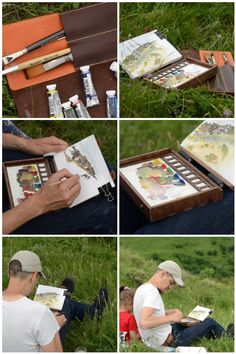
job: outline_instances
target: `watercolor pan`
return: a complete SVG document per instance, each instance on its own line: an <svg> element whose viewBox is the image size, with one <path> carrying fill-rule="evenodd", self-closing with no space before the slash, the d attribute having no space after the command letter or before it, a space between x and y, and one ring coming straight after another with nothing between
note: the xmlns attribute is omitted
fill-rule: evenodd
<svg viewBox="0 0 236 354"><path fill-rule="evenodd" d="M198 207L203 206L210 202L218 200L223 198L223 190L212 180L194 166L175 150L168 149L161 150L129 158L120 161L120 183L123 188L135 203L148 219L149 221L153 222L176 214L185 210L189 210ZM196 192L191 194L176 198L176 199L160 203L156 206L150 205L150 201L137 189L135 184L128 178L126 172L126 167L137 166L141 163L150 163L150 159L154 161L157 159L161 159L174 171L178 174L179 178L184 180L188 184L192 186Z"/></svg>

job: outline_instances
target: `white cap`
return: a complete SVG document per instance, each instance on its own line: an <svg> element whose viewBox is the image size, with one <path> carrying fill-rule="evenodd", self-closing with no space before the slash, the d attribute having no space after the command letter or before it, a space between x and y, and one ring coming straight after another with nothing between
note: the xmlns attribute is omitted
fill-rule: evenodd
<svg viewBox="0 0 236 354"><path fill-rule="evenodd" d="M64 103L63 102L62 107L65 109L71 108L71 102L69 101Z"/></svg>
<svg viewBox="0 0 236 354"><path fill-rule="evenodd" d="M84 66L80 67L80 70L83 72L88 72L90 68L90 66L86 65L88 66Z"/></svg>
<svg viewBox="0 0 236 354"><path fill-rule="evenodd" d="M116 95L116 91L114 90L108 90L110 91L106 91L106 95L109 96L115 96Z"/></svg>
<svg viewBox="0 0 236 354"><path fill-rule="evenodd" d="M46 278L42 271L42 268L41 263L39 258L34 252L26 250L21 250L14 254L9 263L9 265L12 261L16 260L19 262L20 262L22 270L20 271L27 272L37 272L44 278Z"/></svg>
<svg viewBox="0 0 236 354"><path fill-rule="evenodd" d="M184 284L182 280L182 273L181 269L177 263L173 261L169 260L168 260L159 264L158 269L163 270L167 272L171 275L178 286L183 287L184 287Z"/></svg>
<svg viewBox="0 0 236 354"><path fill-rule="evenodd" d="M46 87L49 91L54 90L56 89L57 85L55 84L50 84L52 85L47 85Z"/></svg>
<svg viewBox="0 0 236 354"><path fill-rule="evenodd" d="M79 96L77 95L75 95L70 98L69 99L70 102L74 103L79 100Z"/></svg>

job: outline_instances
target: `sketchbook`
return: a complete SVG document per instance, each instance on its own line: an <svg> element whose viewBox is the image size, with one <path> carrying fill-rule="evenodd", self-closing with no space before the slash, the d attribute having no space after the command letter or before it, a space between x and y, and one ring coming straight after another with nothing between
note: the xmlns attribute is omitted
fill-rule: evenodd
<svg viewBox="0 0 236 354"><path fill-rule="evenodd" d="M180 324L186 325L191 324L195 324L195 323L204 321L204 320L214 311L209 308L204 307L200 306L196 306L189 314L187 317L183 318L180 322Z"/></svg>
<svg viewBox="0 0 236 354"><path fill-rule="evenodd" d="M61 311L63 307L65 299L66 298L65 293L67 290L63 288L51 287L53 286L38 285L38 286L34 299L34 301L38 302L41 304L45 305L51 309Z"/></svg>
<svg viewBox="0 0 236 354"><path fill-rule="evenodd" d="M200 124L182 143L178 152L167 148L142 155L132 157L125 159L120 162L120 177L121 185L150 221L155 221L175 214L179 212L201 206L213 201L223 198L223 188L224 183L233 190L234 174L234 126L232 121L206 121ZM204 168L204 172L195 166L195 161Z"/></svg>
<svg viewBox="0 0 236 354"><path fill-rule="evenodd" d="M69 147L64 151L57 153L50 153L41 158L37 158L7 162L3 164L4 173L11 207L15 207L38 191L49 178L51 174L65 168L73 174L78 174L80 177L81 190L79 195L74 201L71 207L75 206L100 194L105 195L109 201L110 193L110 188L114 187L114 183L111 176L105 161L94 135L92 135L84 139Z"/></svg>
<svg viewBox="0 0 236 354"><path fill-rule="evenodd" d="M183 57L161 34L161 33L156 30L152 31L120 43L120 62L122 66L126 71L133 79L141 77L147 74L151 73L179 60Z"/></svg>

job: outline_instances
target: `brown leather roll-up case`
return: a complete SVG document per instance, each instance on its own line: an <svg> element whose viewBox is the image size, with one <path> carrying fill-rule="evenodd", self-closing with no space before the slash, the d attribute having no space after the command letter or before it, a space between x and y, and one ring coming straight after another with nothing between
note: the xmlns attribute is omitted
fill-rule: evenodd
<svg viewBox="0 0 236 354"><path fill-rule="evenodd" d="M117 90L117 81L110 69L110 65L117 57L117 3L98 3L64 13L60 14L56 13L38 17L6 25L3 26L3 56L18 51L35 42L49 35L62 29L65 29L65 39L56 40L30 52L17 59L9 65L13 65L70 47L73 57L73 62L64 64L42 74L34 78L28 79L23 71L15 72L7 75L7 80L16 104L19 115L19 117L25 118L29 117L36 118L48 118L49 114L46 84L56 84L62 102L66 102L72 96L78 94L84 103L85 97L79 66L90 65L94 86L97 92L100 104L89 109L90 115L94 118L106 118L106 90Z"/></svg>

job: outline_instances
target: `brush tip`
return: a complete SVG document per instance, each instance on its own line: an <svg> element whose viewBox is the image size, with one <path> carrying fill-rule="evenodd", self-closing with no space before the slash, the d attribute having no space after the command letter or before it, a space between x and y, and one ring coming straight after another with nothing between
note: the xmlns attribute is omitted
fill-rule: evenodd
<svg viewBox="0 0 236 354"><path fill-rule="evenodd" d="M44 73L45 71L43 65L44 64L41 64L34 66L30 68L24 70L25 72L25 76L26 74L27 79L31 79L40 75Z"/></svg>

